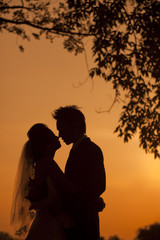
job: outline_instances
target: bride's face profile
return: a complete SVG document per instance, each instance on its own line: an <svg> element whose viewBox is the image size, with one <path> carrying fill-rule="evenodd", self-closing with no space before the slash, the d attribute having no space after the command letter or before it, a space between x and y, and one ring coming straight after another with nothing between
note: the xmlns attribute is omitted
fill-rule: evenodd
<svg viewBox="0 0 160 240"><path fill-rule="evenodd" d="M50 139L46 145L46 149L47 147L46 151L51 154L54 155L55 151L59 149L61 146L60 142L58 137L53 134L52 138Z"/></svg>
<svg viewBox="0 0 160 240"><path fill-rule="evenodd" d="M38 158L44 155L52 156L53 157L55 153L55 151L59 149L61 146L59 139L46 125L39 123L34 125L33 125L28 132L29 141L31 142L32 148L33 156L38 157Z"/></svg>

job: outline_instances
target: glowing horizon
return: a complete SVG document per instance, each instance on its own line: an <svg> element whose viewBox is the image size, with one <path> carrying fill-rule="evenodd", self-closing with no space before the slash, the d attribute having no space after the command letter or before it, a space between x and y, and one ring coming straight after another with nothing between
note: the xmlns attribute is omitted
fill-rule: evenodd
<svg viewBox="0 0 160 240"><path fill-rule="evenodd" d="M160 210L159 206L160 196L160 160L154 160L153 155L146 155L143 149L139 148L138 135L128 143L124 144L122 139L120 139L113 132L116 126L120 111L121 105L115 105L110 113L102 114L97 114L95 110L100 108L104 109L109 106L112 101L112 93L102 79L97 79L91 92L92 84L90 81L78 88L72 87L85 79L87 75L87 70L84 57L83 55L76 57L66 52L63 47L60 40L52 44L44 40L38 41L34 40L29 43L24 42L25 52L21 53L18 49L16 42L16 38L9 34L3 33L0 40L1 46L1 107L2 115L0 120L1 124L1 132L2 136L0 142L1 152L0 150L1 167L0 172L1 206L0 231L10 231L9 218L14 180L18 161L22 147L27 138L26 134L31 125L37 122L44 122L56 133L55 121L51 118L51 112L61 105L76 104L80 106L86 117L87 125L87 135L100 146L103 150L107 175L107 186L106 191L103 195L106 204L106 208L100 215L101 236L108 237L116 234L124 240L133 239L136 235L136 231L140 228L160 221ZM63 170L70 147L62 144L62 148L56 153L55 159Z"/></svg>

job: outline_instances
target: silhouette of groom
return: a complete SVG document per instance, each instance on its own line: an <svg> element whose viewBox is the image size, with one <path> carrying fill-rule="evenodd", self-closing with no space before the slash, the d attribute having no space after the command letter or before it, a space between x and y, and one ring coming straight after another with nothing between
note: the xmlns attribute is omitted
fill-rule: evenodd
<svg viewBox="0 0 160 240"><path fill-rule="evenodd" d="M67 240L100 240L99 227L99 219L98 212L102 210L104 202L100 196L105 190L106 184L104 163L103 160L103 155L101 149L86 136L86 125L85 118L83 114L76 105L71 106L61 107L54 111L52 115L57 122L57 128L59 132L59 137L68 145L72 143L74 144L70 152L65 168L65 175L71 184L68 193L66 192L63 197L64 201L65 208L68 212L72 219L75 224L75 227L67 230Z"/></svg>

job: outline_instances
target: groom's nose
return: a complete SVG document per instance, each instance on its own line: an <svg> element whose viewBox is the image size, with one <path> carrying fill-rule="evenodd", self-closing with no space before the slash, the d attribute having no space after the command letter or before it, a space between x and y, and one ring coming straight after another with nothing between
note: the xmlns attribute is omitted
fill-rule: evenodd
<svg viewBox="0 0 160 240"><path fill-rule="evenodd" d="M61 135L59 131L58 136L58 138L61 138Z"/></svg>

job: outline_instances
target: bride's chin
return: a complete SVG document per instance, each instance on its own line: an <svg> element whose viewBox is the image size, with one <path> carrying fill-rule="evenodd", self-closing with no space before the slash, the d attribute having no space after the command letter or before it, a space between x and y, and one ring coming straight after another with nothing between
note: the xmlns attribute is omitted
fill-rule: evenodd
<svg viewBox="0 0 160 240"><path fill-rule="evenodd" d="M60 147L61 149L61 144L59 143L57 147L57 151Z"/></svg>

